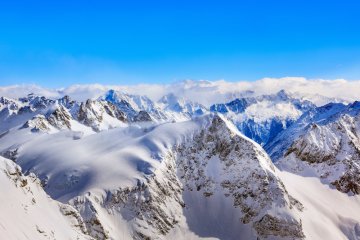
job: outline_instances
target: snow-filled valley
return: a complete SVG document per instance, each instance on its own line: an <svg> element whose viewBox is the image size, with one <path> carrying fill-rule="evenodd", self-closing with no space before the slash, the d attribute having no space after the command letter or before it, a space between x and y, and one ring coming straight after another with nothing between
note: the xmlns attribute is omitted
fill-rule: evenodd
<svg viewBox="0 0 360 240"><path fill-rule="evenodd" d="M360 236L360 105L357 101L350 103L343 101L333 102L329 97L325 106L312 102L310 97L284 91L270 94L239 93L228 99L205 105L170 92L155 99L142 95L131 94L120 91L109 90L84 101L73 100L71 95L52 98L45 97L35 93L16 98L5 96L0 97L0 239L231 239L346 239L359 240Z"/></svg>

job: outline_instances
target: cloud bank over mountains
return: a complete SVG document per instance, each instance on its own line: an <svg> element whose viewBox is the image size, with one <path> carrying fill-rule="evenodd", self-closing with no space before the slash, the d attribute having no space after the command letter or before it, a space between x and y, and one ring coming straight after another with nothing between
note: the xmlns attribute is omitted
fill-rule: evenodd
<svg viewBox="0 0 360 240"><path fill-rule="evenodd" d="M287 77L283 78L265 78L251 82L246 81L230 82L222 80L216 81L211 81L201 80L197 81L189 80L167 84L147 84L125 85L113 85L91 84L72 85L61 89L51 89L36 85L16 85L0 87L0 96L15 98L21 97L31 92L32 93L45 96L51 98L56 98L64 95L68 95L77 100L83 101L89 98L96 98L100 96L110 89L138 95L145 95L153 100L157 100L166 94L170 93L198 102L207 106L217 102L225 102L233 99L237 97L248 96L255 96L263 94L270 94L275 93L281 90L285 90L295 96L310 100L318 105L322 105L332 101L346 101L350 102L360 99L360 80L352 81L341 79L332 80L318 79L308 79L300 77Z"/></svg>

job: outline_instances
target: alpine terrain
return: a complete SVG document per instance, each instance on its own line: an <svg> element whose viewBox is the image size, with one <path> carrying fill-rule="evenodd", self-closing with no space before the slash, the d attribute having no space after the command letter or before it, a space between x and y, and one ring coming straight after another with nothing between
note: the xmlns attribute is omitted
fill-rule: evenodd
<svg viewBox="0 0 360 240"><path fill-rule="evenodd" d="M107 89L88 99L82 100L70 94L51 97L29 92L18 98L6 96L0 97L0 239L179 239L238 239L242 240L273 239L343 239L360 240L360 103L316 95L326 103L320 104L307 95L282 90L276 93L238 92L207 104L195 101L175 92L170 92L156 98L112 89Z"/></svg>

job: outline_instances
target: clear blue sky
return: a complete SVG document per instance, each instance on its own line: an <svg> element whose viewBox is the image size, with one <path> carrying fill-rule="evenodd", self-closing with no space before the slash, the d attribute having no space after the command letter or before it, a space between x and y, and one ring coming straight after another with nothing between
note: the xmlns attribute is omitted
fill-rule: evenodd
<svg viewBox="0 0 360 240"><path fill-rule="evenodd" d="M143 82L150 83L160 83L191 79L205 79L212 80L223 79L231 81L244 80L253 80L265 77L302 76L310 78L337 78L360 79L360 1L331 1L300 0L282 1L270 0L234 1L187 1L149 1L93 1L89 0L67 1L24 1L0 1L0 85L27 83L34 83L51 87L58 87L78 83L128 84Z"/></svg>

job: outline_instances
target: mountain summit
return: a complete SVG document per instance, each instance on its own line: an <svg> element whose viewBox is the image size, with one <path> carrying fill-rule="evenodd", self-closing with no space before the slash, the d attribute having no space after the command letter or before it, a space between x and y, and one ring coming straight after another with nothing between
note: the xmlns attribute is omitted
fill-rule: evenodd
<svg viewBox="0 0 360 240"><path fill-rule="evenodd" d="M318 107L308 101L283 91L273 94L235 98L226 103L214 104L209 108L170 93L154 101L147 97L111 90L98 98L76 101L69 96L53 99L31 94L18 99L0 97L0 159L2 194L0 235L10 239L27 239L22 234L35 239L251 239L355 239L360 237L359 162L360 156L359 103L331 103Z"/></svg>

